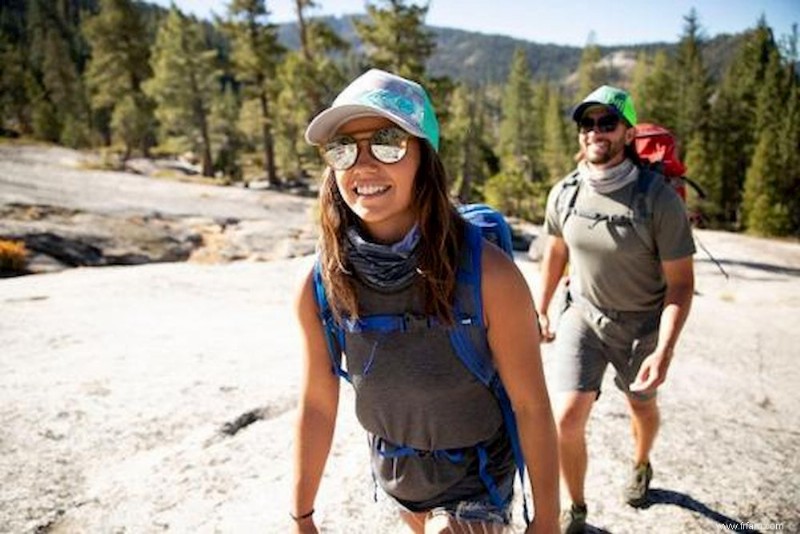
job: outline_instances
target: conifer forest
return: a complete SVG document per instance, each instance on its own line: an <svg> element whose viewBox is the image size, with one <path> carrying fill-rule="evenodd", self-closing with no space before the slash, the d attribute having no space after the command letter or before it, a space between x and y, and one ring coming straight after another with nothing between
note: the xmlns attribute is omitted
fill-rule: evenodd
<svg viewBox="0 0 800 534"><path fill-rule="evenodd" d="M167 9L136 0L4 0L0 6L0 143L18 138L104 152L111 167L132 157L192 154L199 173L225 184L263 180L273 187L316 180L322 167L318 154L302 139L306 125L352 78L374 66L420 81L430 92L442 126L442 156L451 178L453 197L463 201L486 201L507 213L540 222L548 189L574 168L578 137L569 110L584 96L601 84L619 85L631 92L641 121L661 124L676 133L688 176L703 188L705 199L689 191L688 206L701 226L770 236L800 237L800 88L797 25L791 35L775 35L763 19L753 21L752 28L723 40L706 37L698 12L685 13L683 31L675 43L651 44L614 51L588 41L584 48L553 47L533 58L523 42L489 51L483 64L443 64L454 33L425 25L427 7L400 0L367 1L365 16L337 18L311 16L322 1L295 0L296 21L280 25L272 23L268 0L225 0L213 20L200 20L174 7ZM488 74L498 63L503 65L502 78ZM465 48L475 37L460 31ZM632 61L612 61L622 53Z"/></svg>

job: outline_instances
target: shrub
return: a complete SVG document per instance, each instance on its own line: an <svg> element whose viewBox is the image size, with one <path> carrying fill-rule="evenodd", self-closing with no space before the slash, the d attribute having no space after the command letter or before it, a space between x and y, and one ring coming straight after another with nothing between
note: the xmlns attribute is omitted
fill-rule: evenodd
<svg viewBox="0 0 800 534"><path fill-rule="evenodd" d="M543 203L540 199L540 193L541 185L532 182L519 171L515 170L510 170L496 174L489 179L484 186L483 193L487 203L509 216L514 216L531 221L535 221L543 216Z"/></svg>
<svg viewBox="0 0 800 534"><path fill-rule="evenodd" d="M16 273L22 272L25 268L27 260L27 250L23 242L17 241L4 240L0 239L0 271Z"/></svg>

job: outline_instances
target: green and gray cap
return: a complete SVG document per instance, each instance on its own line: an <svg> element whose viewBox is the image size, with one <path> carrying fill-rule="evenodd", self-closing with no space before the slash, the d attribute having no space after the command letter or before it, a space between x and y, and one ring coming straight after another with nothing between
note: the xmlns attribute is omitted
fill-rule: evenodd
<svg viewBox="0 0 800 534"><path fill-rule="evenodd" d="M637 116L632 99L628 93L621 89L607 85L603 85L591 93L575 108L572 116L574 121L578 122L589 107L597 105L602 105L609 108L620 117L624 119L631 127L637 125Z"/></svg>
<svg viewBox="0 0 800 534"><path fill-rule="evenodd" d="M423 87L417 83L379 69L371 69L353 81L339 94L330 107L319 114L312 120L305 132L305 138L310 144L318 145L328 141L342 125L352 119L363 117L378 116L387 118L414 136L428 140L432 147L438 151L439 145L439 124L429 97Z"/></svg>

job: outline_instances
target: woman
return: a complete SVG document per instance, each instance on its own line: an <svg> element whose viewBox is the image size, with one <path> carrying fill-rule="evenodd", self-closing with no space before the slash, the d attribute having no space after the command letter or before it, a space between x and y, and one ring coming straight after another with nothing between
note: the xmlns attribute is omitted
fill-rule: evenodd
<svg viewBox="0 0 800 534"><path fill-rule="evenodd" d="M321 236L318 273L333 315L343 324L359 324L358 319L379 316L401 316L416 326L386 333L351 327L331 353L345 353L348 375L356 391L356 412L369 437L372 467L377 483L397 504L400 515L413 532L501 532L509 522L515 466L511 442L497 399L457 358L449 337L456 325L455 302L465 302L456 276L469 253L466 243L467 225L448 200L446 175L438 154L439 124L424 88L413 82L374 68L355 80L307 127L306 140L319 146L327 167L320 192ZM513 263L501 250L487 243L479 249L480 294L470 304L483 312L479 337L484 340L516 415L522 454L529 470L536 514L527 532L557 532L558 483L555 429L542 371L536 318L528 287ZM313 269L297 293L296 310L304 335L304 373L296 434L294 508L291 512L297 532L317 532L313 519L314 502L331 444L338 403L339 379L332 371L328 340L322 325Z"/></svg>

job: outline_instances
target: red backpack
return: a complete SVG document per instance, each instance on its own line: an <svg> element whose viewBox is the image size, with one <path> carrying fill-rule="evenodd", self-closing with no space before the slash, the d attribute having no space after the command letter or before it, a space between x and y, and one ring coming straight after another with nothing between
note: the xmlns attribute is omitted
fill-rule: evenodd
<svg viewBox="0 0 800 534"><path fill-rule="evenodd" d="M686 182L695 185L685 177L686 167L680 160L677 153L677 143L674 134L666 128L655 124L645 123L639 123L634 127L635 132L634 147L640 159L651 168L664 175L667 181L684 201L686 201Z"/></svg>

